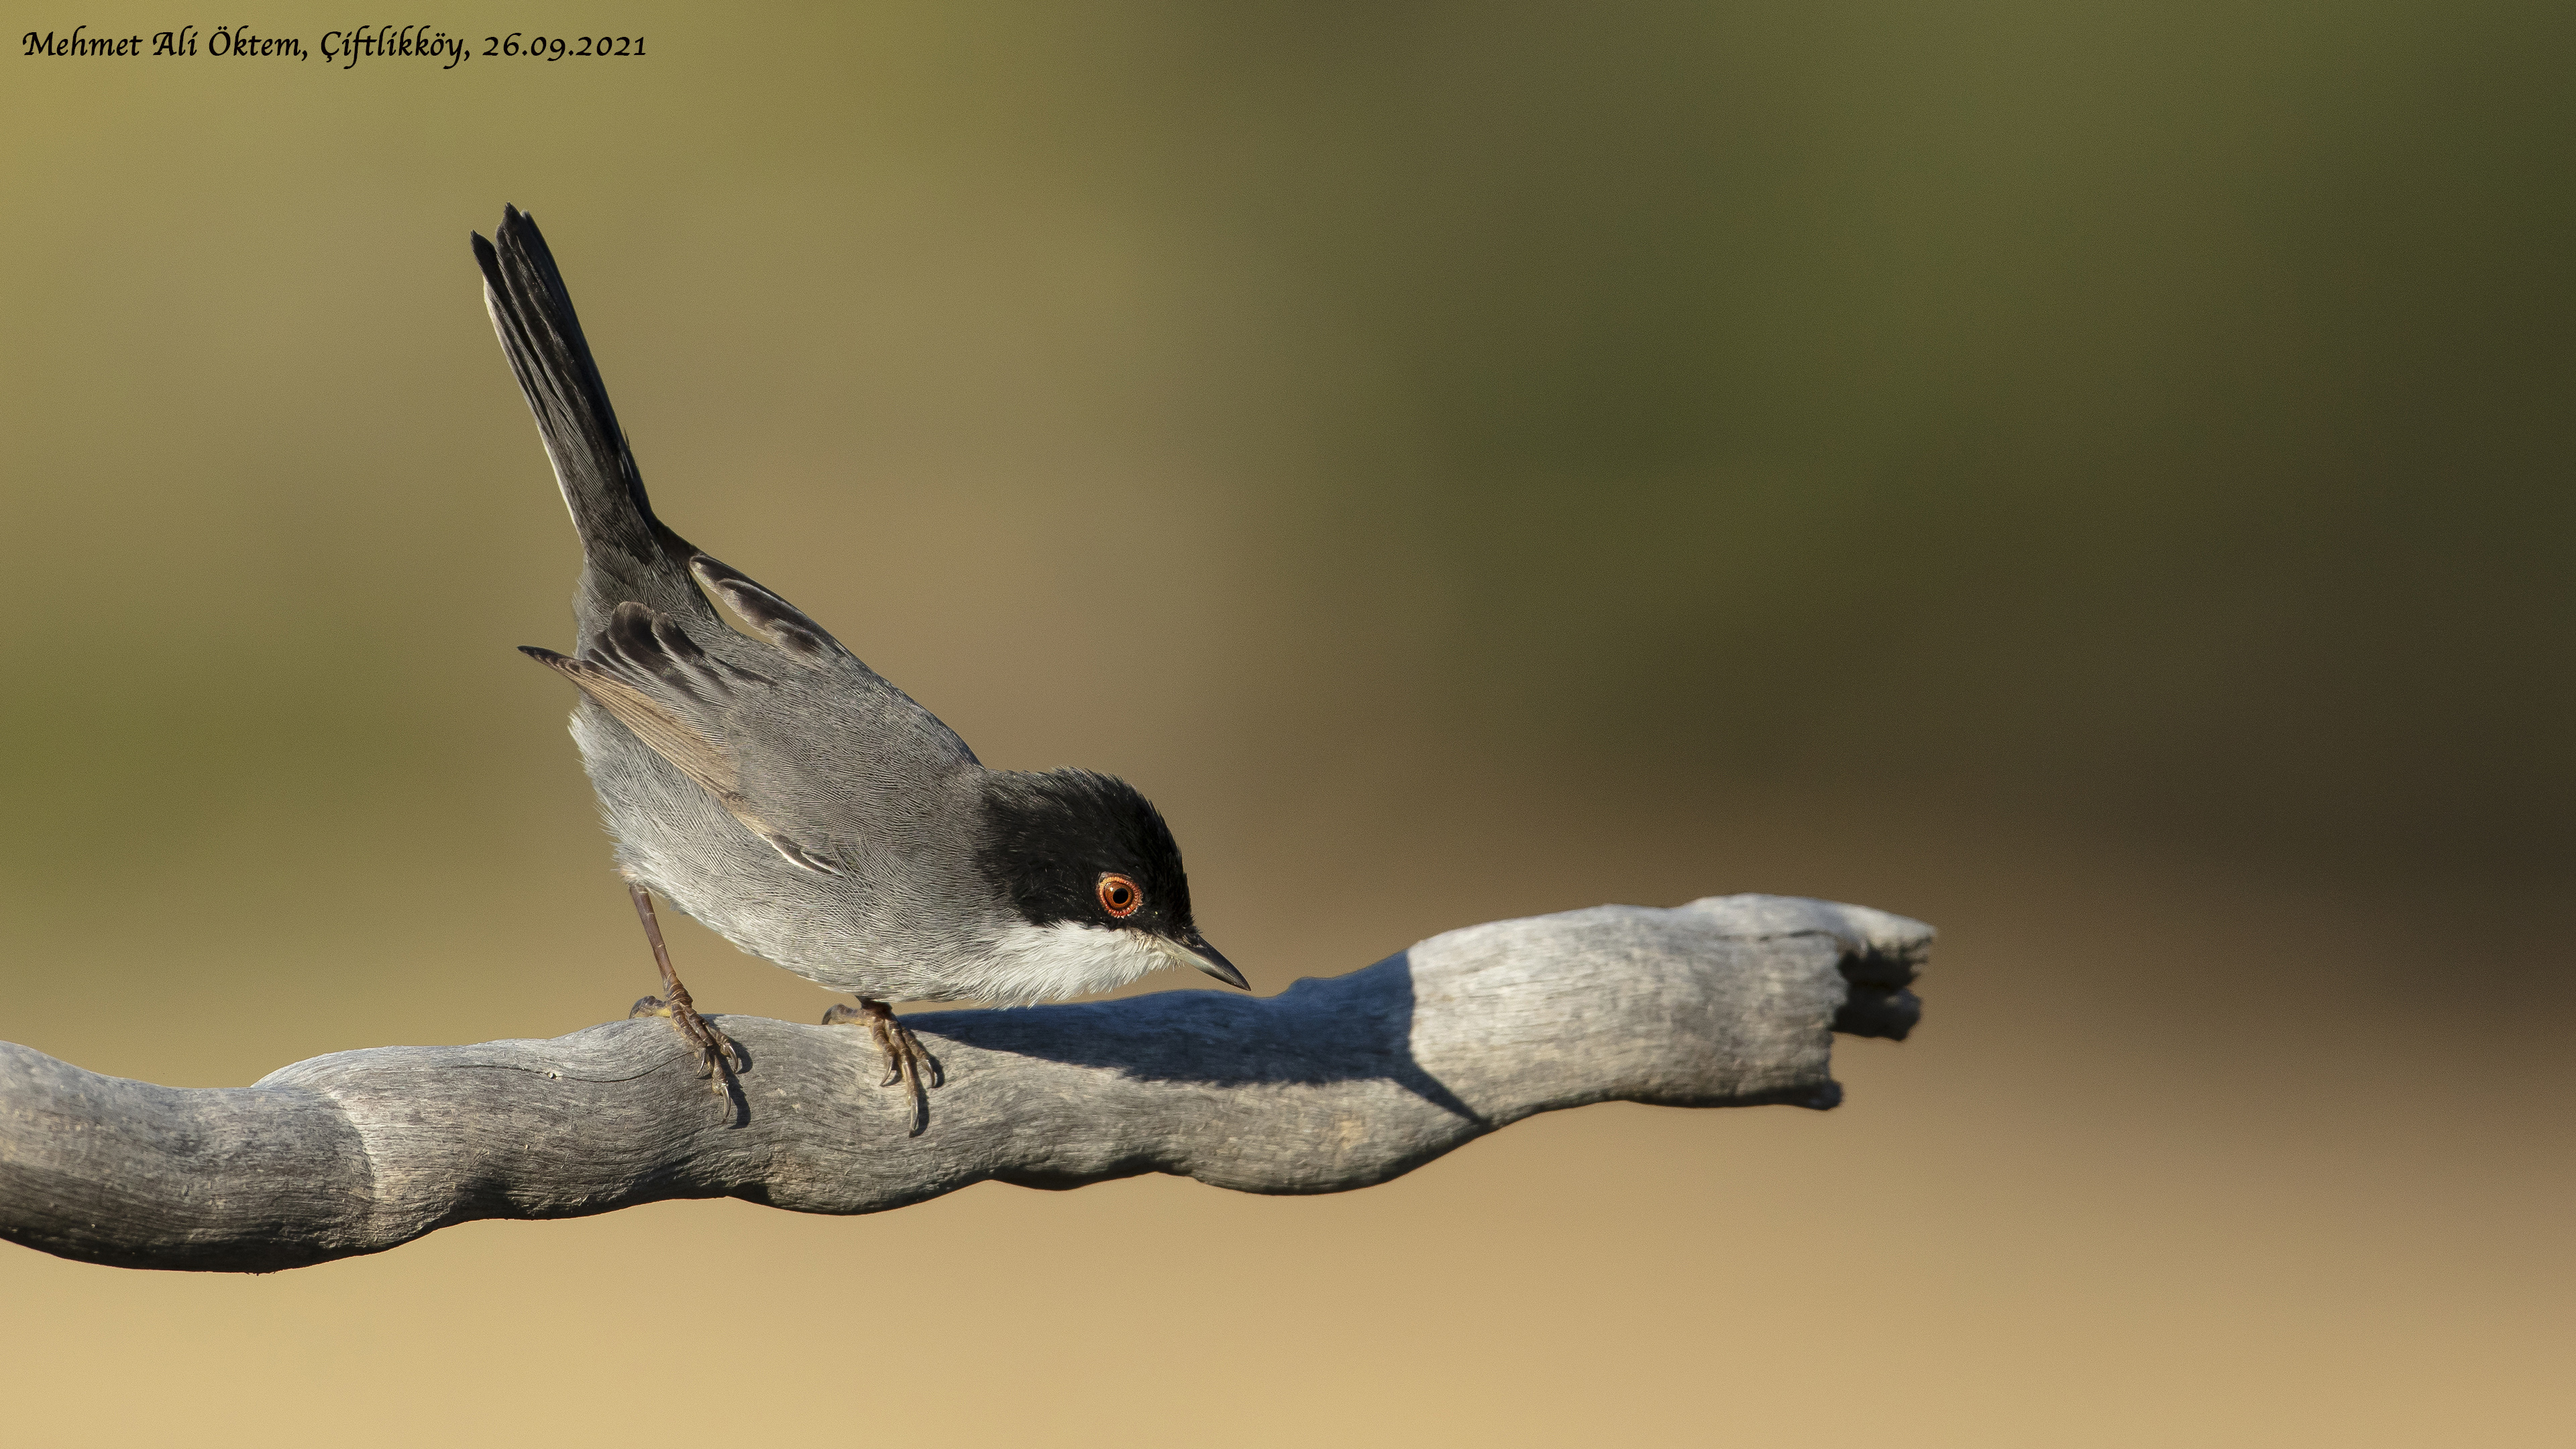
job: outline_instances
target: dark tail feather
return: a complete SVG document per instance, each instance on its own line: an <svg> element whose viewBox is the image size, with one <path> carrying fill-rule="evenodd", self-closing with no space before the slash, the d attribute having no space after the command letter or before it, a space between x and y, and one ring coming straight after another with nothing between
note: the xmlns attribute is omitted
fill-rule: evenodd
<svg viewBox="0 0 2576 1449"><path fill-rule="evenodd" d="M532 217L507 206L493 242L475 234L472 247L484 277L487 306L504 350L527 399L584 547L586 567L578 607L585 630L620 601L637 600L660 610L694 614L708 609L687 571L687 560L698 551L656 519L557 266Z"/></svg>

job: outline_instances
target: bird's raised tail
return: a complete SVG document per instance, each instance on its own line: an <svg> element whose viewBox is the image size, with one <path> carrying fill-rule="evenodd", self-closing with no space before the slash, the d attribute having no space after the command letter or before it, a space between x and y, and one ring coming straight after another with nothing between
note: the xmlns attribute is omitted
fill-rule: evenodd
<svg viewBox="0 0 2576 1449"><path fill-rule="evenodd" d="M472 245L485 281L485 299L502 346L526 397L583 546L586 563L575 609L584 631L600 625L620 602L638 601L660 611L692 617L709 609L687 570L694 548L656 519L555 261L531 216L507 206L494 241L474 234Z"/></svg>

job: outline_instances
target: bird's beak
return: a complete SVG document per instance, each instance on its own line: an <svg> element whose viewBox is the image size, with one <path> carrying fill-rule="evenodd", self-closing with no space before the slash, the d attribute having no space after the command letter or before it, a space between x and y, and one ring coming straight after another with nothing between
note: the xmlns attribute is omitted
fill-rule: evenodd
<svg viewBox="0 0 2576 1449"><path fill-rule="evenodd" d="M1181 962L1238 989L1249 990L1248 982L1238 969L1194 930L1176 938L1166 938Z"/></svg>

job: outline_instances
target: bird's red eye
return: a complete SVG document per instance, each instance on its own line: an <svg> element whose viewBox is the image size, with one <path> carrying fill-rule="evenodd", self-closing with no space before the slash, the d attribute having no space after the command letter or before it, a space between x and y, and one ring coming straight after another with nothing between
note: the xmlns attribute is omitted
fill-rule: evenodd
<svg viewBox="0 0 2576 1449"><path fill-rule="evenodd" d="M1102 908L1114 918L1124 918L1133 914L1141 906L1142 894L1140 889L1130 878L1114 873L1105 873L1099 878L1096 889L1097 897Z"/></svg>

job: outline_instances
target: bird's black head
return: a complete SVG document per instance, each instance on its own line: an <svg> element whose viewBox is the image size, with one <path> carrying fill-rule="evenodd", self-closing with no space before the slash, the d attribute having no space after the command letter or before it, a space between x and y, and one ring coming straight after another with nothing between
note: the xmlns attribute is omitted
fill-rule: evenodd
<svg viewBox="0 0 2576 1449"><path fill-rule="evenodd" d="M1045 772L996 772L986 777L979 866L1026 922L1039 928L1066 925L1142 932L1179 948L1189 964L1239 988L1247 983L1196 931L1179 847L1161 815L1138 791L1120 779L1084 770L1063 769Z"/></svg>

